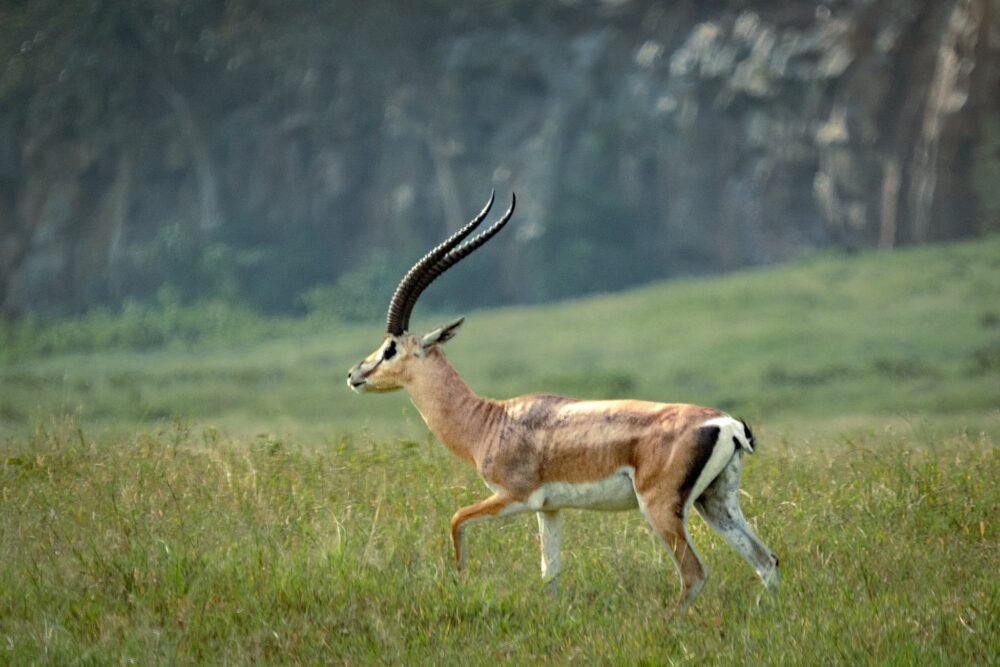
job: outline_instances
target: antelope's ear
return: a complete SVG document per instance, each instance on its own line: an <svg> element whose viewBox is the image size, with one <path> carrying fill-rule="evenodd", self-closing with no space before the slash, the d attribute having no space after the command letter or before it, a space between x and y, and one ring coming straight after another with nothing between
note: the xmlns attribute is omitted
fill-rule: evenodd
<svg viewBox="0 0 1000 667"><path fill-rule="evenodd" d="M463 317L443 327L437 329L423 336L421 340L421 347L425 350L437 345L442 344L453 338L457 331L464 321Z"/></svg>

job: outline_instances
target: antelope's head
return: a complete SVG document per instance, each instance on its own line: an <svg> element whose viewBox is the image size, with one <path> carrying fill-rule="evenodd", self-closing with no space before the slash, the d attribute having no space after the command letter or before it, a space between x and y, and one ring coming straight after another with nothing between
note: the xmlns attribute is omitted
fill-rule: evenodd
<svg viewBox="0 0 1000 667"><path fill-rule="evenodd" d="M410 269L395 291L388 310L386 334L381 345L372 353L349 371L347 383L355 392L391 392L405 387L433 348L451 339L463 322L462 318L422 336L408 332L410 315L420 294L440 275L484 244L504 227L512 215L516 200L513 196L511 206L500 219L487 229L468 241L463 242L485 218L495 200L492 193L483 211L464 227L429 252Z"/></svg>

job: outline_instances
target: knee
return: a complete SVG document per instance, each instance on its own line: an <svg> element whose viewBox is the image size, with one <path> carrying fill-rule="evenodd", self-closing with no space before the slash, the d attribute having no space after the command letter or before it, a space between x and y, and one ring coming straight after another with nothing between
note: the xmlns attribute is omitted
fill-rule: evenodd
<svg viewBox="0 0 1000 667"><path fill-rule="evenodd" d="M464 527L462 522L456 517L452 519L451 526L451 533L452 539L456 547L460 544L464 536Z"/></svg>

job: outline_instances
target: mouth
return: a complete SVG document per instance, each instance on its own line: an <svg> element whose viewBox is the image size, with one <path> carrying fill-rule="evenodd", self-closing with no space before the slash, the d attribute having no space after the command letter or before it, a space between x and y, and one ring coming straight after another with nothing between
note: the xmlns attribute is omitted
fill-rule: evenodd
<svg viewBox="0 0 1000 667"><path fill-rule="evenodd" d="M361 389L367 382L365 374L357 372L359 369L355 367L348 372L347 381L347 385L354 391L361 394Z"/></svg>

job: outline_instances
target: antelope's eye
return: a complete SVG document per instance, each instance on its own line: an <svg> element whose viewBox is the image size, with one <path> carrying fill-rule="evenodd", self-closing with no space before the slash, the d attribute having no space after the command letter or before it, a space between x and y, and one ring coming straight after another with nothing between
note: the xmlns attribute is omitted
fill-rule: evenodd
<svg viewBox="0 0 1000 667"><path fill-rule="evenodd" d="M395 341L391 341L386 347L383 353L383 359L388 360L395 356L396 352L396 345Z"/></svg>

